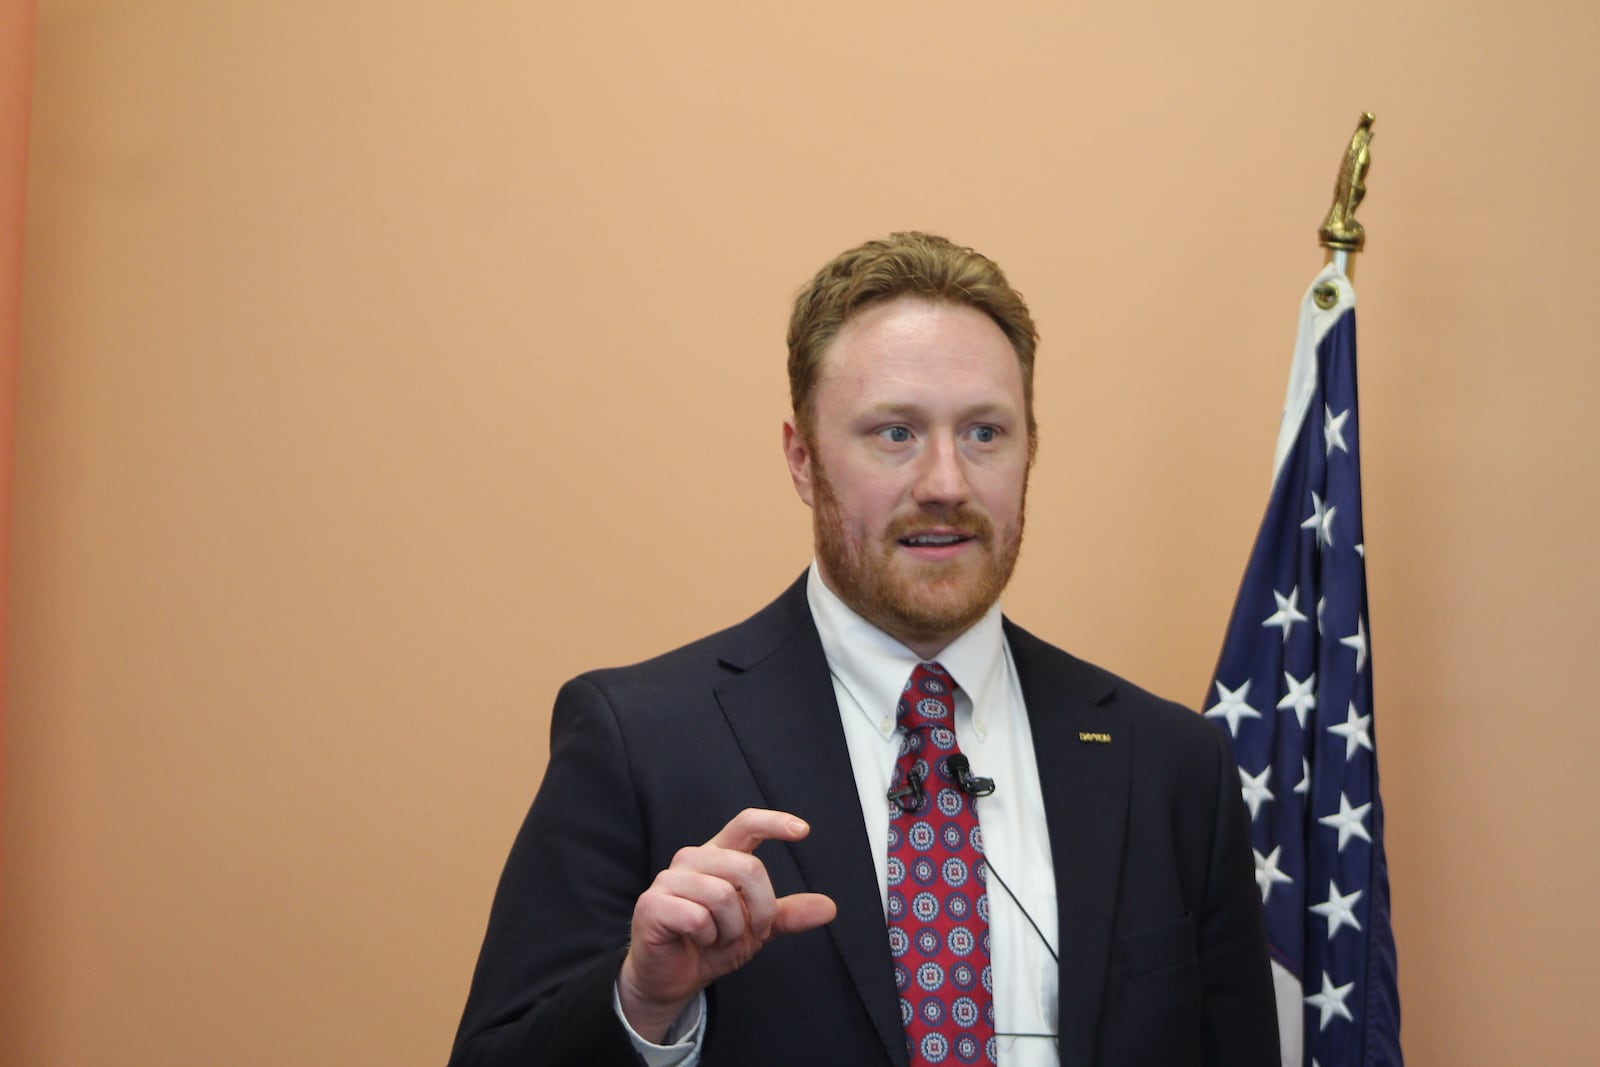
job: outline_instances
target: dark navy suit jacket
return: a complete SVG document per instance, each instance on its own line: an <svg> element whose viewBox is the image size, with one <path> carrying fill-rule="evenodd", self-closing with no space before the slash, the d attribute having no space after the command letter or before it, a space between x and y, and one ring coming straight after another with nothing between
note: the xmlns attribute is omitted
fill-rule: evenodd
<svg viewBox="0 0 1600 1067"><path fill-rule="evenodd" d="M744 623L643 664L586 674L563 686L554 709L549 767L502 875L451 1060L452 1067L639 1063L612 1009L612 986L626 945L634 902L681 846L708 841L738 810L753 806L789 811L809 821L811 832L801 843L766 842L758 850L778 895L811 890L834 898L838 918L821 929L776 939L744 967L710 986L702 1065L907 1065L907 1057L875 869L827 666L801 578L775 602ZM1274 1002L1245 810L1226 737L1202 718L1061 651L1007 622L1004 630L1018 669L1037 756L1058 893L1060 1060L1064 1067L1275 1066L1279 1063Z"/></svg>

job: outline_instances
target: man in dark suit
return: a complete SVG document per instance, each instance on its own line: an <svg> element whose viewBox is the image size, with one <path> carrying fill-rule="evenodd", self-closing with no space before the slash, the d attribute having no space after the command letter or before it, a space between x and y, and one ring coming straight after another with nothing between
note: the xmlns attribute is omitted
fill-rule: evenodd
<svg viewBox="0 0 1600 1067"><path fill-rule="evenodd" d="M642 665L581 676L557 696L549 768L503 874L451 1061L457 1067L522 1064L770 1064L1245 1065L1278 1064L1275 1012L1245 812L1225 736L1201 719L1037 639L1001 617L996 603L1020 551L1026 486L1035 446L1031 375L1037 335L1024 303L991 260L935 236L901 233L841 254L798 297L788 339L793 417L784 427L784 450L797 491L814 512L817 561L785 594L746 622Z"/></svg>

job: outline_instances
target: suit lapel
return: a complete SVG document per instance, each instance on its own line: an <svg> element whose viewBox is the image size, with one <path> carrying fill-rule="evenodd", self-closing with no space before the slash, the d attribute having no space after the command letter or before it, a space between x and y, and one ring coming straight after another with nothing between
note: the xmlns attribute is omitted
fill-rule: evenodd
<svg viewBox="0 0 1600 1067"><path fill-rule="evenodd" d="M733 673L716 687L716 698L769 806L803 816L812 826L807 840L786 845L807 888L832 897L839 915L827 928L892 1064L905 1067L906 1053L876 876L827 663L806 603L803 576L781 599L743 628L722 659ZM1056 876L1060 949L1059 1042L1061 1067L1088 1067L1093 1063L1111 953L1131 787L1132 726L1110 703L1115 687L1109 677L1007 622L1006 633L1017 667L1032 731Z"/></svg>
<svg viewBox="0 0 1600 1067"><path fill-rule="evenodd" d="M715 695L769 806L802 816L812 828L806 840L786 845L808 889L828 895L838 906L838 916L827 928L892 1064L905 1065L906 1053L877 878L827 663L805 600L803 578L774 607L787 609L782 624L746 635L756 639L724 658L725 665L739 671L719 684Z"/></svg>
<svg viewBox="0 0 1600 1067"><path fill-rule="evenodd" d="M1130 721L1107 705L1115 687L1108 677L1008 623L1007 632L1019 673L1033 737L1056 876L1060 937L1059 1042L1061 1067L1088 1067L1093 1061L1110 956L1130 798L1132 738Z"/></svg>

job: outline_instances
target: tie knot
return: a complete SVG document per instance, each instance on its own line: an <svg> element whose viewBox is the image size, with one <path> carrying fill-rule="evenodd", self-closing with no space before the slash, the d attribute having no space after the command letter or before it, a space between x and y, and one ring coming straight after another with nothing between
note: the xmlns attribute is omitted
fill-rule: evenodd
<svg viewBox="0 0 1600 1067"><path fill-rule="evenodd" d="M935 726L954 729L954 681L939 663L918 663L905 686L898 704L897 715L899 726L908 731Z"/></svg>

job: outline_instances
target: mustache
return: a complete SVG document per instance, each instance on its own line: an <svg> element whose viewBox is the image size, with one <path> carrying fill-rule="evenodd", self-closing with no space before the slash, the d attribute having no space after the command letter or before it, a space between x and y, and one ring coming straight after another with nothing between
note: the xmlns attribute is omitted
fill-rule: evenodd
<svg viewBox="0 0 1600 1067"><path fill-rule="evenodd" d="M886 533L887 540L896 541L941 528L955 528L979 541L991 541L994 527L985 515L964 506L937 515L925 513L902 516L892 521Z"/></svg>

